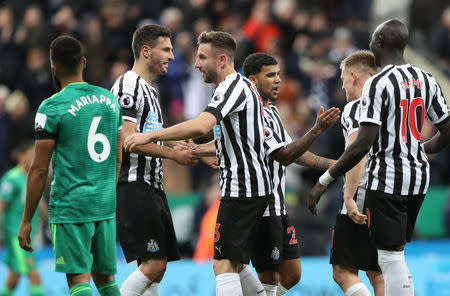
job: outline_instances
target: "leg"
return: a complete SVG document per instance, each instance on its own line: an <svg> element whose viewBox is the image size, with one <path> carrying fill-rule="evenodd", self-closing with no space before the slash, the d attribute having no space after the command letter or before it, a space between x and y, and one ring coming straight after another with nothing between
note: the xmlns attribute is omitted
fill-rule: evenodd
<svg viewBox="0 0 450 296"><path fill-rule="evenodd" d="M29 282L31 287L31 295L34 296L43 296L44 294L44 292L41 285L41 280L39 272L37 270L33 270L28 273Z"/></svg>
<svg viewBox="0 0 450 296"><path fill-rule="evenodd" d="M365 272L370 281L375 293L375 296L384 296L384 291L385 289L383 276L381 272L379 271L371 271L369 270Z"/></svg>
<svg viewBox="0 0 450 296"><path fill-rule="evenodd" d="M66 275L67 281L69 288L70 295L81 296L92 296L92 292L90 284L90 274L86 273L82 274L71 274L67 273Z"/></svg>
<svg viewBox="0 0 450 296"><path fill-rule="evenodd" d="M15 289L20 279L21 275L22 274L14 272L11 270L9 270L8 275L6 280L5 285L0 293L1 296L7 296L12 295L13 290Z"/></svg>
<svg viewBox="0 0 450 296"><path fill-rule="evenodd" d="M240 264L239 269L238 267L240 281L243 293L244 296L260 295L264 295L263 293L265 289L265 287L264 287L256 276L248 266L248 265L244 264L244 265Z"/></svg>
<svg viewBox="0 0 450 296"><path fill-rule="evenodd" d="M279 280L280 276L279 272L271 271L264 271L258 273L258 277L260 281L266 292L266 296L276 296L278 284L279 284Z"/></svg>
<svg viewBox="0 0 450 296"><path fill-rule="evenodd" d="M404 246L400 247L395 250L386 250L378 249L378 260L383 276L385 284L385 296L410 296L414 295L414 293L408 268L405 261L403 247Z"/></svg>
<svg viewBox="0 0 450 296"><path fill-rule="evenodd" d="M236 261L231 261L227 259L222 259L220 260L214 260L213 265L214 272L216 276L216 296L242 296L243 294L239 276L238 271L243 268L242 264Z"/></svg>
<svg viewBox="0 0 450 296"><path fill-rule="evenodd" d="M367 287L363 284L358 276L358 270L340 265L335 264L337 265L333 265L333 277L334 281L338 284L345 293L346 296L369 296L371 295Z"/></svg>
<svg viewBox="0 0 450 296"><path fill-rule="evenodd" d="M296 284L300 282L301 278L301 267L300 258L296 259L283 260L280 265L280 283L284 288L288 290L295 286Z"/></svg>
<svg viewBox="0 0 450 296"><path fill-rule="evenodd" d="M97 289L101 296L120 296L120 291L119 291L117 283L116 283L114 275L107 275L95 272L96 271L91 271L91 275L94 282L97 288Z"/></svg>
<svg viewBox="0 0 450 296"><path fill-rule="evenodd" d="M158 283L161 281L165 272L167 263L167 258L158 259L153 259L143 260L139 266L124 282L120 290L122 296L126 296L143 295L151 286L153 282Z"/></svg>

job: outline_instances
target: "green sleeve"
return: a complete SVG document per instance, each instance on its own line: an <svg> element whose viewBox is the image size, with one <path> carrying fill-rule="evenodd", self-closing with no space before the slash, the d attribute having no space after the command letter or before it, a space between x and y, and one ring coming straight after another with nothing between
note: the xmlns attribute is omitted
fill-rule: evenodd
<svg viewBox="0 0 450 296"><path fill-rule="evenodd" d="M14 184L9 179L4 177L5 178L2 178L0 185L0 199L4 200L9 202L12 198L14 194Z"/></svg>
<svg viewBox="0 0 450 296"><path fill-rule="evenodd" d="M59 129L59 117L57 107L52 104L48 103L48 99L40 105L36 114L35 121L35 132L46 132L54 135L58 135Z"/></svg>

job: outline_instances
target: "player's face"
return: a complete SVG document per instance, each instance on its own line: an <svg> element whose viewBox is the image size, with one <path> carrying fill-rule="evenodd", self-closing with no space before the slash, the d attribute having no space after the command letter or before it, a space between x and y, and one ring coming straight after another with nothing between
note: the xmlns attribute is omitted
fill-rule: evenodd
<svg viewBox="0 0 450 296"><path fill-rule="evenodd" d="M54 87L58 90L62 89L62 85L60 81L56 76L56 67L54 66L52 61L50 59L51 65L51 67L52 79Z"/></svg>
<svg viewBox="0 0 450 296"><path fill-rule="evenodd" d="M202 73L202 77L205 83L217 83L218 71L217 72L218 66L218 56L212 51L211 44L203 43L198 46L196 61L194 66Z"/></svg>
<svg viewBox="0 0 450 296"><path fill-rule="evenodd" d="M370 48L375 57L375 61L377 66L381 66L380 55L381 49L379 43L379 31L381 30L381 26L383 25L379 25L376 29L372 35L371 41L369 45Z"/></svg>
<svg viewBox="0 0 450 296"><path fill-rule="evenodd" d="M24 167L27 171L31 165L34 155L34 145L32 145L24 152L19 154L19 161Z"/></svg>
<svg viewBox="0 0 450 296"><path fill-rule="evenodd" d="M279 90L281 81L280 76L280 69L278 65L270 65L268 66L262 66L261 70L255 77L256 86L261 96L265 99L269 99L275 102L278 98Z"/></svg>
<svg viewBox="0 0 450 296"><path fill-rule="evenodd" d="M354 88L354 80L352 75L350 71L344 67L342 70L341 76L342 84L343 82L342 89L345 91L346 99L349 102L355 99Z"/></svg>
<svg viewBox="0 0 450 296"><path fill-rule="evenodd" d="M150 53L149 68L151 73L158 75L163 75L167 73L168 69L168 65L174 58L171 41L169 37L159 37L157 45L153 48L150 49Z"/></svg>

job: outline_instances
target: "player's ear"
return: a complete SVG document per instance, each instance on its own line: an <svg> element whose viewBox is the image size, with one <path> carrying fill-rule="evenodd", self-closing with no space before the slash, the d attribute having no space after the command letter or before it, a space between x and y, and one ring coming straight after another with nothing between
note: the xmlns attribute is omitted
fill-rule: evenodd
<svg viewBox="0 0 450 296"><path fill-rule="evenodd" d="M84 69L86 67L87 61L85 57L82 57L82 68Z"/></svg>
<svg viewBox="0 0 450 296"><path fill-rule="evenodd" d="M228 61L226 54L220 54L218 58L219 60L219 64L222 69L227 63Z"/></svg>
<svg viewBox="0 0 450 296"><path fill-rule="evenodd" d="M352 75L353 84L356 84L356 82L358 78L358 77L357 73L352 71L353 72L350 72L351 77Z"/></svg>
<svg viewBox="0 0 450 296"><path fill-rule="evenodd" d="M141 48L141 53L140 55L145 58L148 59L150 56L150 47L147 45L143 45Z"/></svg>
<svg viewBox="0 0 450 296"><path fill-rule="evenodd" d="M255 75L250 75L247 77L251 82L252 80L253 84L255 84L256 87L257 85L257 80Z"/></svg>

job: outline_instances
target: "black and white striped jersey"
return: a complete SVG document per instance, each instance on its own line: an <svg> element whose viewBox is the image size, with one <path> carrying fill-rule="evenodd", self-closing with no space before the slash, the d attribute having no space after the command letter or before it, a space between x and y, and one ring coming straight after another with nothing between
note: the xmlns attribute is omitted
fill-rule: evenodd
<svg viewBox="0 0 450 296"><path fill-rule="evenodd" d="M346 104L343 111L341 115L341 124L345 141L345 148L347 148L349 144L348 140L350 135L359 131L359 107L360 99L357 99ZM356 192L353 199L354 199L357 205L359 212L363 213L365 194L366 190L365 190L367 179L367 170L365 170L362 176ZM343 202L338 214L347 214L347 210L344 202ZM345 190L345 183L343 188Z"/></svg>
<svg viewBox="0 0 450 296"><path fill-rule="evenodd" d="M264 107L264 117L265 139L264 143L267 153L269 173L271 175L273 187L273 199L271 199L263 215L264 216L277 216L286 215L285 202L285 189L286 167L281 164L277 161L270 158L270 154L282 147L284 147L293 141L285 129L278 109L273 103L269 102L269 107Z"/></svg>
<svg viewBox="0 0 450 296"><path fill-rule="evenodd" d="M267 167L266 152L264 146L263 107L255 86L248 79L237 73L233 73L227 76L217 87L210 102L205 111L214 115L218 124L213 128L217 156L220 169L220 184L222 192L222 198L236 197L241 198L265 196L272 193L272 186Z"/></svg>
<svg viewBox="0 0 450 296"><path fill-rule="evenodd" d="M156 90L134 71L128 71L117 79L111 90L118 100L123 111L123 119L136 123L136 132L149 132L162 129L163 125L162 113L157 95ZM162 163L161 159L136 154L123 151L123 158L118 183L124 183L136 181L144 181L155 188L163 189L162 178L163 178ZM163 145L163 142L158 140L157 145Z"/></svg>
<svg viewBox="0 0 450 296"><path fill-rule="evenodd" d="M369 153L368 160L368 180L367 189L380 191L385 193L398 195L425 194L429 184L429 163L421 144L421 133L425 115L436 125L442 124L449 120L449 111L439 85L433 77L416 66L407 64L398 66L390 65L386 66L383 70L366 81L360 103L360 123L372 123L380 126L378 135Z"/></svg>

